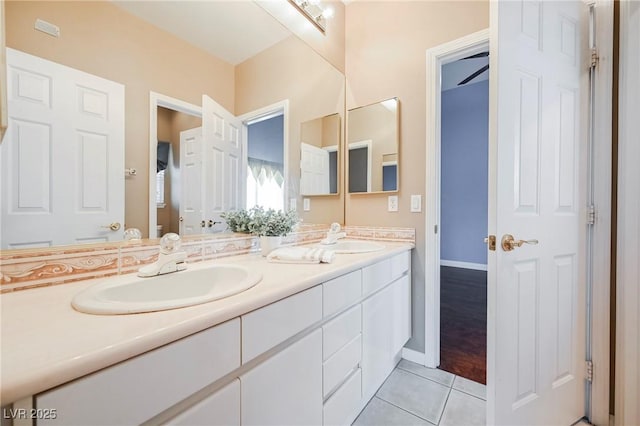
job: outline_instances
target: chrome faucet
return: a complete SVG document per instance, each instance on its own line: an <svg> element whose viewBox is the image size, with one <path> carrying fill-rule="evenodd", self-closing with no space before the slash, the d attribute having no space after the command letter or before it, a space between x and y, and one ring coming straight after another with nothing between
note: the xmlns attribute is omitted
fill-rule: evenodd
<svg viewBox="0 0 640 426"><path fill-rule="evenodd" d="M150 277L180 271L186 269L186 251L180 250L181 246L181 239L179 235L174 233L167 233L161 238L160 245L160 253L157 261L149 265L139 268L138 273L138 277Z"/></svg>
<svg viewBox="0 0 640 426"><path fill-rule="evenodd" d="M336 223L332 223L331 227L327 234L326 238L321 241L321 244L327 245L336 244L338 239L346 237L346 232L340 232L341 228L340 224Z"/></svg>

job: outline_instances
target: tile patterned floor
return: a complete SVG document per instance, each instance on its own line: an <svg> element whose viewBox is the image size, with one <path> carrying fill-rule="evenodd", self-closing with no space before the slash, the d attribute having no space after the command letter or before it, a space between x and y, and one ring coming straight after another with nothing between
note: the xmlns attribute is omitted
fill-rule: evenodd
<svg viewBox="0 0 640 426"><path fill-rule="evenodd" d="M486 387L480 384L438 369L431 369L408 361L402 360L354 422L355 426L404 426L421 425L462 426L485 425Z"/></svg>

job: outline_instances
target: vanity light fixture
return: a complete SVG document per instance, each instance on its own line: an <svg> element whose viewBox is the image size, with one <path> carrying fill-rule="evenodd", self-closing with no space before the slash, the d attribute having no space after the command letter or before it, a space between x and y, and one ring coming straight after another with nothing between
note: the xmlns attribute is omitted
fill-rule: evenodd
<svg viewBox="0 0 640 426"><path fill-rule="evenodd" d="M331 18L334 12L331 7L324 7L321 5L319 0L287 0L297 9L313 24L324 34L326 31L326 27L327 19Z"/></svg>

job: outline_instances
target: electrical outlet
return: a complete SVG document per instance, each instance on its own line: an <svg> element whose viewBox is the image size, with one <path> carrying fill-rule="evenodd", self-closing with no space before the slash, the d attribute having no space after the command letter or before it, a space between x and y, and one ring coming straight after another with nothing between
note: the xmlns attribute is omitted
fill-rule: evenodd
<svg viewBox="0 0 640 426"><path fill-rule="evenodd" d="M398 210L398 196L388 196L388 211L391 212L397 212Z"/></svg>
<svg viewBox="0 0 640 426"><path fill-rule="evenodd" d="M410 211L413 212L421 212L421 195L411 195L411 202Z"/></svg>
<svg viewBox="0 0 640 426"><path fill-rule="evenodd" d="M290 201L290 205L289 209L294 211L297 210L297 199L295 198L291 198Z"/></svg>
<svg viewBox="0 0 640 426"><path fill-rule="evenodd" d="M308 198L304 198L303 201L303 210L305 211L309 211L311 210L310 205L310 199Z"/></svg>

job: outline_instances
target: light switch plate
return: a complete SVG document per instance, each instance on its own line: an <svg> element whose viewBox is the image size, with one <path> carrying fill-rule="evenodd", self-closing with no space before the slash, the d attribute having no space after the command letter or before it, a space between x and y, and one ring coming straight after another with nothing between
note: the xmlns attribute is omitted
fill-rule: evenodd
<svg viewBox="0 0 640 426"><path fill-rule="evenodd" d="M303 201L303 210L306 211L310 211L310 199L308 198L304 198Z"/></svg>
<svg viewBox="0 0 640 426"><path fill-rule="evenodd" d="M411 195L411 206L410 211L413 212L421 212L421 204L422 199L421 195Z"/></svg>
<svg viewBox="0 0 640 426"><path fill-rule="evenodd" d="M397 212L398 210L398 196L394 196L388 196L388 211L391 212Z"/></svg>
<svg viewBox="0 0 640 426"><path fill-rule="evenodd" d="M295 198L291 198L290 201L290 210L297 210L297 199Z"/></svg>

